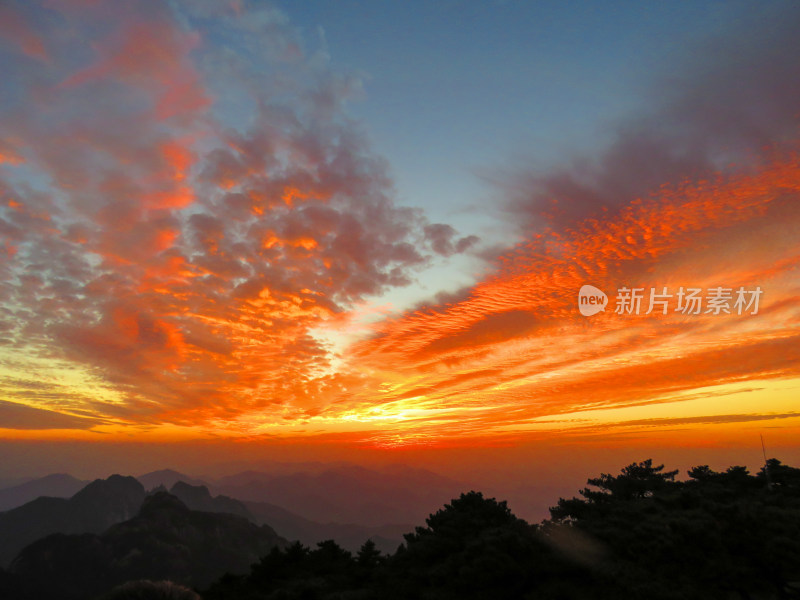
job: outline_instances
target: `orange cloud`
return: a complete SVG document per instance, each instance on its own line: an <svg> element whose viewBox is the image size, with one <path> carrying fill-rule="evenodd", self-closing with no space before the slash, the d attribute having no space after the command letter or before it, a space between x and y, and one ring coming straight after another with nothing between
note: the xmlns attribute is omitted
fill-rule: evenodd
<svg viewBox="0 0 800 600"><path fill-rule="evenodd" d="M800 224L800 158L791 153L778 157L756 173L724 176L711 181L664 188L646 200L636 201L606 219L593 219L564 232L549 231L499 257L495 274L474 286L465 299L441 305L432 305L376 324L372 336L352 346L350 367L369 380L367 396L344 399L331 410L336 414L384 405L388 414L405 415L399 427L423 431L428 435L468 435L588 409L673 401L675 392L754 379L798 377L799 356L793 327L800 319L797 307L798 290L790 277L800 260L800 244L793 233ZM669 315L615 315L616 290L622 286L678 290L678 286L709 288L761 285L765 295L758 315L684 315L671 310ZM610 304L605 312L587 319L577 312L577 291L587 282L609 292ZM418 408L419 419L407 418Z"/></svg>

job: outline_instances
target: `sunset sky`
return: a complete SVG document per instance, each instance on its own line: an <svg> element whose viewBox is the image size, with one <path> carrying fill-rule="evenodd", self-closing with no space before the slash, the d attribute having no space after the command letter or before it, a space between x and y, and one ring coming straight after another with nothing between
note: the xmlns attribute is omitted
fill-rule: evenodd
<svg viewBox="0 0 800 600"><path fill-rule="evenodd" d="M651 448L670 459L693 449L736 449L757 468L761 436L784 461L800 460L800 9L796 2L531 2L508 1L321 2L14 0L0 5L0 449L6 456L0 475L66 469L97 453L124 459L126 443L178 454L191 446L194 462L255 456L276 459L385 459L443 466L491 455L493 461L543 461L555 450L565 462L612 448L640 460ZM609 296L605 310L588 317L578 311L581 286L592 285ZM641 310L618 310L622 288L642 290ZM681 311L690 289L703 304ZM652 291L665 301L649 310Z"/></svg>

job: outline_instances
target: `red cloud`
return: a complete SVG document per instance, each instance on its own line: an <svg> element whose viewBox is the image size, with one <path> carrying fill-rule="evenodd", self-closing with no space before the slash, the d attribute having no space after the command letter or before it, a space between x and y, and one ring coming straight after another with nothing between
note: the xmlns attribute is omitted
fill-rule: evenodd
<svg viewBox="0 0 800 600"><path fill-rule="evenodd" d="M331 374L332 352L310 332L325 322L336 319L364 297L410 281L412 271L427 260L419 248L426 222L418 212L393 205L386 169L339 110L355 84L339 85L300 55L279 52L278 61L293 60L293 97L274 102L269 96L288 82L248 76L258 44L290 48L297 35L286 24L256 20L225 15L216 34L235 37L243 46L238 70L226 67L231 51L204 46L198 33L181 24L162 6L151 11L111 3L90 12L74 6L59 16L88 38L78 47L58 48L70 57L39 77L52 82L52 93L0 117L0 139L26 140L18 150L42 180L52 182L44 193L8 188L0 223L0 234L24 250L9 258L2 292L9 302L24 308L18 315L6 314L11 342L26 351L79 363L123 394L125 404L94 403L86 409L120 422L202 424L234 421L244 415L302 418L321 413L330 397L356 381ZM249 124L235 129L224 122L230 115L210 104L211 86L259 108ZM75 70L75 57L94 54L93 62ZM37 272L36 280L18 279L25 272Z"/></svg>

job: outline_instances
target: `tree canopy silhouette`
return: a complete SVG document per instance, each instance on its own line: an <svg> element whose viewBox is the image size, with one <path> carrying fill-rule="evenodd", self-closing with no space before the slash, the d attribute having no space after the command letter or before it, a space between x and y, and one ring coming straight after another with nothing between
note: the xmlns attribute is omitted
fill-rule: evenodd
<svg viewBox="0 0 800 600"><path fill-rule="evenodd" d="M589 479L577 498L561 499L551 510L551 519L534 526L515 516L506 504L471 490L429 516L425 525L404 536L405 541L393 556L380 556L368 541L355 558L332 542L321 542L314 551L298 544L283 550L275 549L245 576L223 578L205 594L207 600L234 598L245 600L335 598L427 599L436 600L475 599L609 599L674 600L798 598L800 575L800 471L773 459L755 476L737 465L719 473L704 465L689 470L685 481L676 480L677 472L647 460L625 466L618 475L605 474Z"/></svg>

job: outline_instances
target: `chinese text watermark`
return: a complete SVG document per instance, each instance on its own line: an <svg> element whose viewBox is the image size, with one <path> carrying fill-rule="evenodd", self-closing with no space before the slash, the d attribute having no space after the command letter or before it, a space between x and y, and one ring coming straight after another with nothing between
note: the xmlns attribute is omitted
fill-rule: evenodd
<svg viewBox="0 0 800 600"><path fill-rule="evenodd" d="M752 288L739 287L735 289L721 286L706 289L687 287L671 288L665 286L658 288L636 288L622 287L617 290L615 312L621 315L639 315L680 313L685 315L718 314L754 315L758 314L759 304L763 291L759 286ZM580 288L578 299L579 310L583 316L590 316L605 310L608 300L606 294L594 286L585 285Z"/></svg>

